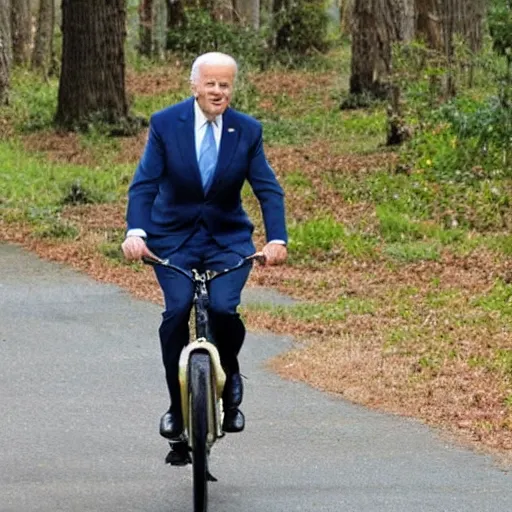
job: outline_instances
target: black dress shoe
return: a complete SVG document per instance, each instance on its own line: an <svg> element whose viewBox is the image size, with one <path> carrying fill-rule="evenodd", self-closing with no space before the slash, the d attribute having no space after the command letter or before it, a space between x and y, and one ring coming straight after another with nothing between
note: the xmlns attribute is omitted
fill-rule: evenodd
<svg viewBox="0 0 512 512"><path fill-rule="evenodd" d="M161 417L160 424L160 435L167 439L179 439L183 431L183 422L181 416L181 414L177 414L169 410Z"/></svg>
<svg viewBox="0 0 512 512"><path fill-rule="evenodd" d="M222 427L223 431L229 433L235 433L243 431L245 426L245 418L242 412L236 407L224 410L224 417Z"/></svg>
<svg viewBox="0 0 512 512"><path fill-rule="evenodd" d="M245 418L243 414L238 408L242 401L243 397L243 385L241 375L238 373L234 373L227 377L223 394L224 416L222 428L224 432L230 433L241 432L245 426Z"/></svg>
<svg viewBox="0 0 512 512"><path fill-rule="evenodd" d="M240 373L233 373L227 377L223 393L223 400L226 408L237 407L241 404L243 397L243 384L242 379Z"/></svg>

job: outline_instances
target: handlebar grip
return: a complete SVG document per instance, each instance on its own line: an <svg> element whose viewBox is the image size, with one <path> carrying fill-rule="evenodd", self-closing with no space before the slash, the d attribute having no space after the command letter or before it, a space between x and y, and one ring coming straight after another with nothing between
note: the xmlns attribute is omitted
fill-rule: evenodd
<svg viewBox="0 0 512 512"><path fill-rule="evenodd" d="M158 264L158 262L147 256L143 256L141 259L143 263L149 265L154 266Z"/></svg>

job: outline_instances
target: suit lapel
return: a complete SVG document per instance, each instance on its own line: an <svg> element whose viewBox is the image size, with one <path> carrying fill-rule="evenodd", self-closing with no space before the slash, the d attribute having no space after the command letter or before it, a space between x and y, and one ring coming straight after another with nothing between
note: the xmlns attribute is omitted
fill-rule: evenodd
<svg viewBox="0 0 512 512"><path fill-rule="evenodd" d="M178 145L183 160L190 168L193 177L198 184L202 191L202 184L200 172L198 165L195 144L194 105L192 98L179 118L181 126L179 126L177 135Z"/></svg>
<svg viewBox="0 0 512 512"><path fill-rule="evenodd" d="M237 148L240 136L241 128L233 114L232 110L228 108L223 116L221 140L216 168L212 183L207 194L211 194L216 185L220 184L220 179L223 173L227 171Z"/></svg>

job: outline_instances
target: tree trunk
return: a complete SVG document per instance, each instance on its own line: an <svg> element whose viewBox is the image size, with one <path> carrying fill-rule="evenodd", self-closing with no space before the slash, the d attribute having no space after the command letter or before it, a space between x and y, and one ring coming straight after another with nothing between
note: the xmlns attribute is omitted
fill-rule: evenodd
<svg viewBox="0 0 512 512"><path fill-rule="evenodd" d="M258 30L260 26L260 0L234 0L234 10L235 18L238 22L244 26L250 27L256 30Z"/></svg>
<svg viewBox="0 0 512 512"><path fill-rule="evenodd" d="M163 58L166 45L166 39L167 25L169 20L168 7L169 2L165 0L141 0L139 8L139 54L151 58L155 57L159 59Z"/></svg>
<svg viewBox="0 0 512 512"><path fill-rule="evenodd" d="M455 4L458 0L445 0L442 4L443 10L442 14L443 22L443 37L444 51L447 62L447 69L445 87L445 93L447 97L454 97L456 93L454 74L454 66L453 62L454 58L454 43L453 38L455 31L455 15Z"/></svg>
<svg viewBox="0 0 512 512"><path fill-rule="evenodd" d="M32 65L33 69L40 69L46 77L51 63L53 44L53 39L55 20L55 7L54 0L40 0L38 23L35 39L35 44L32 56Z"/></svg>
<svg viewBox="0 0 512 512"><path fill-rule="evenodd" d="M448 97L452 97L456 94L455 65L455 51L454 36L457 34L463 39L470 51L474 53L481 49L483 41L483 25L486 9L486 0L443 0L440 10L443 27L443 45L448 69L445 86L445 92ZM471 86L472 78L472 62L465 66L469 69L469 81Z"/></svg>
<svg viewBox="0 0 512 512"><path fill-rule="evenodd" d="M354 8L354 0L339 0L340 8L340 29L342 34L347 36L351 35L352 19L353 12Z"/></svg>
<svg viewBox="0 0 512 512"><path fill-rule="evenodd" d="M126 118L128 114L128 107L125 89L125 61L124 52L126 8L124 0L63 0L62 5L63 48L61 77L60 78L56 124L69 129L84 127L92 120L100 120L110 123L116 123Z"/></svg>
<svg viewBox="0 0 512 512"><path fill-rule="evenodd" d="M380 97L386 94L381 85L391 70L392 44L399 41L411 41L415 34L415 12L413 0L355 0L352 18L353 22L352 31L352 53L350 87L350 94L355 95L361 95L366 93Z"/></svg>
<svg viewBox="0 0 512 512"><path fill-rule="evenodd" d="M424 39L427 45L434 50L442 50L443 46L443 30L442 9L441 0L416 0L415 5L417 14L416 27L417 35Z"/></svg>
<svg viewBox="0 0 512 512"><path fill-rule="evenodd" d="M166 0L153 0L153 28L152 51L152 56L158 59L163 59L166 45L167 8L166 4Z"/></svg>
<svg viewBox="0 0 512 512"><path fill-rule="evenodd" d="M11 19L12 50L13 52L13 63L17 65L27 64L30 59L31 31L31 23L30 0L12 0Z"/></svg>
<svg viewBox="0 0 512 512"><path fill-rule="evenodd" d="M453 0L454 29L466 42L471 51L475 52L481 49L483 40L483 23L486 12L486 0Z"/></svg>
<svg viewBox="0 0 512 512"><path fill-rule="evenodd" d="M182 0L166 0L167 6L167 31L169 32L176 28L179 28L183 26L185 20L184 15L184 5Z"/></svg>
<svg viewBox="0 0 512 512"><path fill-rule="evenodd" d="M153 35L152 31L153 27L153 0L141 0L139 7L139 54L150 58L152 54L152 45Z"/></svg>
<svg viewBox="0 0 512 512"><path fill-rule="evenodd" d="M0 5L0 106L7 104L8 100L9 84L12 43L11 36L11 7L10 0L4 0Z"/></svg>
<svg viewBox="0 0 512 512"><path fill-rule="evenodd" d="M350 94L358 96L373 90L375 78L374 74L377 60L377 44L376 22L373 8L374 0L355 0L352 21L353 25L351 30L352 34L352 52L351 63Z"/></svg>
<svg viewBox="0 0 512 512"><path fill-rule="evenodd" d="M213 10L213 16L215 20L227 23L231 23L237 20L236 14L235 13L234 0L216 0Z"/></svg>

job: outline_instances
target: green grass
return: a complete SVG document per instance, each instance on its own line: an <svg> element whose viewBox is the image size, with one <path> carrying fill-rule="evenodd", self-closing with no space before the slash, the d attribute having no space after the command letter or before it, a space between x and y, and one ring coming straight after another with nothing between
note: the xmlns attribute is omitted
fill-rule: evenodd
<svg viewBox="0 0 512 512"><path fill-rule="evenodd" d="M39 218L33 232L35 236L40 238L65 239L74 239L78 237L79 233L78 229L71 222L61 219L57 212L53 215L48 214L42 218Z"/></svg>
<svg viewBox="0 0 512 512"><path fill-rule="evenodd" d="M292 223L289 227L289 236L290 240L289 245L291 251L297 254L307 254L310 250L329 251L344 238L345 232L344 226L330 217L314 219L301 223Z"/></svg>
<svg viewBox="0 0 512 512"><path fill-rule="evenodd" d="M364 298L350 297L340 297L337 302L317 303L310 303L298 304L291 306L274 306L266 304L255 304L246 307L256 311L260 310L267 311L272 315L280 318L284 318L300 320L306 323L318 321L322 321L327 323L341 321L345 319L350 315L357 315L374 314L376 306L372 300Z"/></svg>
<svg viewBox="0 0 512 512"><path fill-rule="evenodd" d="M427 292L426 297L426 303L430 309L441 309L449 307L454 304L459 302L459 301L462 296L461 290L454 289L444 290L439 290L435 289Z"/></svg>
<svg viewBox="0 0 512 512"><path fill-rule="evenodd" d="M378 111L369 113L363 112L344 113L335 108L327 112L323 106L305 113L301 110L294 112L292 107L288 108L285 114L277 107L271 111L258 111L253 113L264 125L265 140L270 144L277 145L298 145L317 140L332 142L339 146L346 152L376 150L378 145L384 142L386 126L384 112Z"/></svg>
<svg viewBox="0 0 512 512"><path fill-rule="evenodd" d="M417 242L393 243L388 244L383 248L383 253L389 258L403 262L432 261L436 261L440 259L440 246L431 242L415 241Z"/></svg>
<svg viewBox="0 0 512 512"><path fill-rule="evenodd" d="M483 244L489 248L496 251L501 253L508 257L512 256L512 234L491 234L483 237Z"/></svg>
<svg viewBox="0 0 512 512"><path fill-rule="evenodd" d="M512 284L504 282L503 280L499 279L495 283L491 291L487 294L476 299L475 298L474 304L483 308L484 310L497 313L502 316L507 317L512 317Z"/></svg>
<svg viewBox="0 0 512 512"><path fill-rule="evenodd" d="M348 255L358 257L370 258L375 255L376 239L366 234L351 230L331 217L325 216L303 222L292 223L289 227L289 250L292 261L299 262L313 261L320 256L324 258L337 258L343 255Z"/></svg>
<svg viewBox="0 0 512 512"><path fill-rule="evenodd" d="M169 106L185 99L190 96L190 92L180 91L169 91L168 93L153 96L149 95L135 97L131 107L132 112L136 115L144 117L149 119L152 114Z"/></svg>
<svg viewBox="0 0 512 512"><path fill-rule="evenodd" d="M2 163L0 170L0 180L2 184L2 201L0 205L1 209L16 209L26 211L60 206L71 201L73 197L78 198L76 202L92 202L96 203L116 201L125 195L127 178L133 171L126 166L113 165L106 162L100 167L93 169L84 166L69 164L62 164L51 162L43 155L37 154L27 154L20 145L15 142L6 142L0 141L0 159Z"/></svg>
<svg viewBox="0 0 512 512"><path fill-rule="evenodd" d="M21 68L14 68L12 73L11 80L10 102L9 106L3 109L2 116L13 123L17 130L28 132L50 127L53 121L57 107L58 83L57 79L51 79L47 82L34 73Z"/></svg>
<svg viewBox="0 0 512 512"><path fill-rule="evenodd" d="M309 177L299 170L292 173L286 175L283 180L283 185L287 188L292 188L304 191L310 192L314 192L312 181Z"/></svg>
<svg viewBox="0 0 512 512"><path fill-rule="evenodd" d="M395 254L397 242L423 241L451 247L456 252L462 254L470 252L480 245L508 255L512 253L512 238L507 234L503 234L503 228L512 221L512 210L510 206L510 198L512 194L512 180L501 179L478 181L474 183L436 182L422 173L393 173L388 168L373 172L356 175L325 173L324 179L327 185L335 190L344 201L356 204L362 202L374 204L378 221L378 232L373 233L394 246L389 250Z"/></svg>
<svg viewBox="0 0 512 512"><path fill-rule="evenodd" d="M424 240L428 239L440 242L442 245L446 245L465 240L466 234L464 230L453 228L445 228L433 222L422 221L418 220L412 220L407 214L401 213L387 204L377 206L376 211L379 222L379 229L384 241L389 242L393 242Z"/></svg>
<svg viewBox="0 0 512 512"><path fill-rule="evenodd" d="M512 378L512 349L500 349L495 352L494 359L494 366L505 374L508 378Z"/></svg>
<svg viewBox="0 0 512 512"><path fill-rule="evenodd" d="M466 244L467 233L459 229L448 229L423 221L413 221L387 207L377 207L377 216L379 220L379 231L374 234L347 227L328 216L320 217L302 222L291 223L289 227L290 243L289 241L290 256L295 263L312 261L320 256L324 259L335 259L346 255L362 259L373 259L381 252L384 256L393 260L407 262L439 260L442 248ZM294 175L293 181L301 178Z"/></svg>

